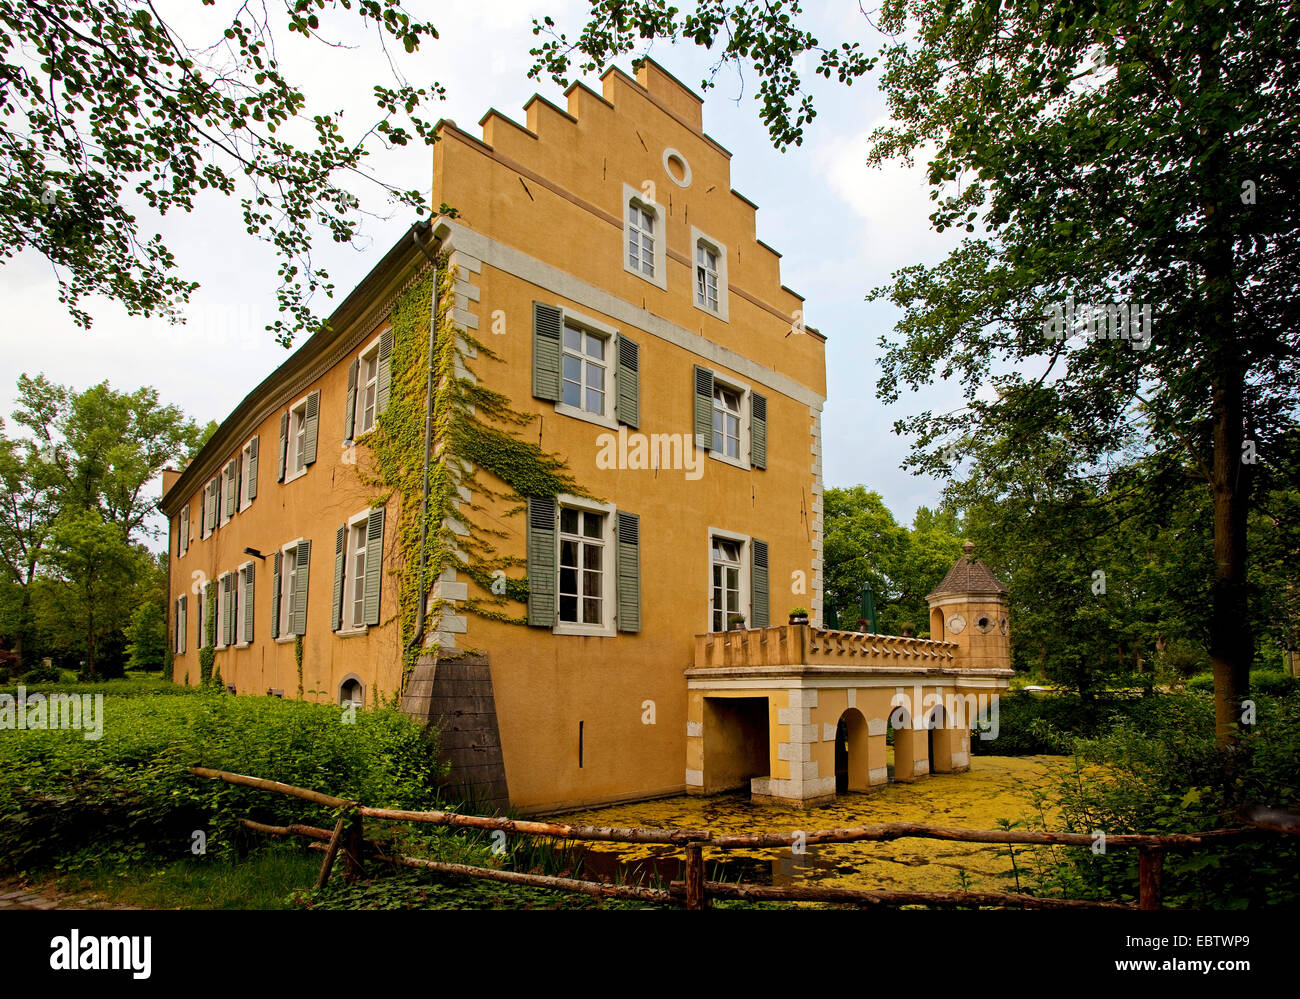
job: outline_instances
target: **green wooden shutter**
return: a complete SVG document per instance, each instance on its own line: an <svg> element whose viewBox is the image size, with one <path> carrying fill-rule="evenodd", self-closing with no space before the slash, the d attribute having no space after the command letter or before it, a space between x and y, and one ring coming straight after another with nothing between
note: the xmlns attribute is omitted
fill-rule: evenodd
<svg viewBox="0 0 1300 999"><path fill-rule="evenodd" d="M285 480L287 461L289 415L287 412L281 415L277 482L281 482Z"/></svg>
<svg viewBox="0 0 1300 999"><path fill-rule="evenodd" d="M344 587L346 525L339 527L336 534L336 550L335 559L331 629L338 632L342 627L342 622Z"/></svg>
<svg viewBox="0 0 1300 999"><path fill-rule="evenodd" d="M766 469L767 445L767 401L765 397L756 393L751 393L751 464L754 468Z"/></svg>
<svg viewBox="0 0 1300 999"><path fill-rule="evenodd" d="M618 421L632 428L639 428L639 344L620 334L616 339L615 349L617 358L615 412Z"/></svg>
<svg viewBox="0 0 1300 999"><path fill-rule="evenodd" d="M713 407L714 381L712 371L695 365L693 382L694 398L695 446L703 446L705 450L712 450L713 442Z"/></svg>
<svg viewBox="0 0 1300 999"><path fill-rule="evenodd" d="M320 402L320 394L319 390L310 394L307 399L306 404L304 454L303 466L313 464L316 460Z"/></svg>
<svg viewBox="0 0 1300 999"><path fill-rule="evenodd" d="M391 367L391 357L394 346L394 334L391 328L380 335L378 351L378 366L376 380L376 401L375 405L376 417L385 410L390 397L392 376Z"/></svg>
<svg viewBox="0 0 1300 999"><path fill-rule="evenodd" d="M274 640L280 636L280 622L282 575L282 552L278 551L274 555L272 604L271 619L271 636Z"/></svg>
<svg viewBox="0 0 1300 999"><path fill-rule="evenodd" d="M231 640L231 625L232 621L230 596L232 591L230 573L221 575L219 582L218 605L218 619L220 623L220 645L227 646L233 644Z"/></svg>
<svg viewBox="0 0 1300 999"><path fill-rule="evenodd" d="M213 584L209 581L202 586L202 611L199 622L200 638L200 648L208 647L210 634L215 637L215 627L213 623L213 613L212 598Z"/></svg>
<svg viewBox="0 0 1300 999"><path fill-rule="evenodd" d="M359 373L359 360L354 360L348 370L347 400L345 412L344 437L345 442L350 442L354 439L357 395L357 388Z"/></svg>
<svg viewBox="0 0 1300 999"><path fill-rule="evenodd" d="M185 650L185 640L187 628L187 597L181 596L178 601L177 613L176 636L176 654L184 654Z"/></svg>
<svg viewBox="0 0 1300 999"><path fill-rule="evenodd" d="M639 516L618 510L616 532L617 630L621 632L639 632L641 628L641 576L640 569Z"/></svg>
<svg viewBox="0 0 1300 999"><path fill-rule="evenodd" d="M255 574L255 566L251 564L247 567L247 574L243 597L244 601L243 614L243 642L251 644L254 640Z"/></svg>
<svg viewBox="0 0 1300 999"><path fill-rule="evenodd" d="M220 474L217 478L213 481L212 486L214 508L212 526L215 531L220 525L221 521L223 492Z"/></svg>
<svg viewBox="0 0 1300 999"><path fill-rule="evenodd" d="M254 436L250 442L249 453L249 468L248 497L250 501L256 498L257 490L259 443L259 436Z"/></svg>
<svg viewBox="0 0 1300 999"><path fill-rule="evenodd" d="M770 617L769 578L769 549L766 541L752 540L752 620L749 627L764 628L769 626Z"/></svg>
<svg viewBox="0 0 1300 999"><path fill-rule="evenodd" d="M557 555L556 503L554 499L529 497L527 502L528 514L527 541L527 569L529 590L528 605L528 624L551 629L556 622Z"/></svg>
<svg viewBox="0 0 1300 999"><path fill-rule="evenodd" d="M243 503L242 488L242 453L230 463L234 502L230 509L232 516L239 511Z"/></svg>
<svg viewBox="0 0 1300 999"><path fill-rule="evenodd" d="M293 635L305 635L311 545L311 541L303 541L298 544L295 554L297 574L294 601L294 619L292 623Z"/></svg>
<svg viewBox="0 0 1300 999"><path fill-rule="evenodd" d="M561 369L562 337L562 310L557 307L534 301L533 350L533 394L536 398L557 402L562 398Z"/></svg>
<svg viewBox="0 0 1300 999"><path fill-rule="evenodd" d="M385 519L385 509L381 507L371 510L367 526L363 613L363 620L366 625L378 625L380 618L380 595L383 559L383 546Z"/></svg>

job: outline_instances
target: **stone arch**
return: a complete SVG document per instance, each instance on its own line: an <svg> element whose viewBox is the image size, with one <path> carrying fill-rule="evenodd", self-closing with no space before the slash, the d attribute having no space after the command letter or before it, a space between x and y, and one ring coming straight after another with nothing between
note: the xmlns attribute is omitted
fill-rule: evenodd
<svg viewBox="0 0 1300 999"><path fill-rule="evenodd" d="M951 717L940 702L934 705L926 714L925 721L927 744L927 754L930 772L951 772L953 768L951 735L953 723Z"/></svg>
<svg viewBox="0 0 1300 999"><path fill-rule="evenodd" d="M365 696L365 687L363 682L357 674L351 673L344 677L339 686L338 703L345 707L349 704L354 704L358 707L364 706Z"/></svg>
<svg viewBox="0 0 1300 999"><path fill-rule="evenodd" d="M905 705L891 706L890 712L886 718L886 739L888 744L890 731L893 735L892 742L893 762L887 764L889 781L911 781L914 777L915 744L916 734L910 713Z"/></svg>
<svg viewBox="0 0 1300 999"><path fill-rule="evenodd" d="M837 793L867 791L870 787L869 727L865 716L856 708L847 708L837 722L835 738L835 772Z"/></svg>

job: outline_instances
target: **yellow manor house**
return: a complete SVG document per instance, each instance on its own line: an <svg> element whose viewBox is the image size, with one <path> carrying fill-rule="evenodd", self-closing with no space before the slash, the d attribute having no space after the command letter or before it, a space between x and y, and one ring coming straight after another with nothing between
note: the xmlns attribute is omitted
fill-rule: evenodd
<svg viewBox="0 0 1300 999"><path fill-rule="evenodd" d="M162 509L171 521L170 590L175 679L194 686L213 675L235 693L365 705L392 704L439 727L453 783L479 803L533 813L665 795L734 789L801 805L969 764L971 728L1010 675L1005 591L969 550L931 596L931 640L823 630L821 413L825 397L825 337L803 323L803 299L780 283L779 254L756 238L755 205L730 188L729 153L702 132L702 99L647 59L632 78L613 68L602 77L603 93L573 84L565 111L534 95L522 125L489 110L479 139L444 121L434 151L433 201L444 213L412 227L310 339L245 398L183 471L165 473Z"/></svg>

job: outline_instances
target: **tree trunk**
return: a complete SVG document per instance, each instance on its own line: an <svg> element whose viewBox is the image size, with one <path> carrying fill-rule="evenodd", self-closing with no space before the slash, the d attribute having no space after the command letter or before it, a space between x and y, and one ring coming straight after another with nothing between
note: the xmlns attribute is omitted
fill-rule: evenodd
<svg viewBox="0 0 1300 999"><path fill-rule="evenodd" d="M1241 703L1248 693L1252 645L1248 612L1246 568L1249 466L1243 461L1242 443L1245 438L1243 411L1243 379L1239 371L1226 371L1216 380L1213 388L1214 436L1213 475L1215 574L1211 589L1210 651L1215 681L1215 710L1216 742L1222 747L1235 741L1241 718Z"/></svg>

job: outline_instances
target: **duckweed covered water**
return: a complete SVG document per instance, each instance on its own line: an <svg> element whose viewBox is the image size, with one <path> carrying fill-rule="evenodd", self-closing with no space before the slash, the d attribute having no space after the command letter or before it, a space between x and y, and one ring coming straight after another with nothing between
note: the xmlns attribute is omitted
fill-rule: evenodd
<svg viewBox="0 0 1300 999"><path fill-rule="evenodd" d="M902 822L985 830L998 828L999 819L1017 823L1040 817L1031 792L1048 787L1053 771L1070 765L1064 756L1005 757L976 756L967 774L935 774L911 784L891 784L876 793L839 795L834 804L807 810L750 802L747 791L708 797L684 796L566 814L554 820L579 825L703 828L732 833L783 832ZM944 891L961 889L959 871L965 871L969 890L1014 891L1017 885L1008 846L908 838L896 841L809 845L801 856L786 848L755 850L704 850L708 879L782 885L806 883L837 887ZM681 851L669 846L595 843L590 846L583 863L584 876L617 877L634 882L681 878ZM1034 847L1015 847L1022 884ZM1058 828L1050 811L1047 816L1050 828Z"/></svg>

